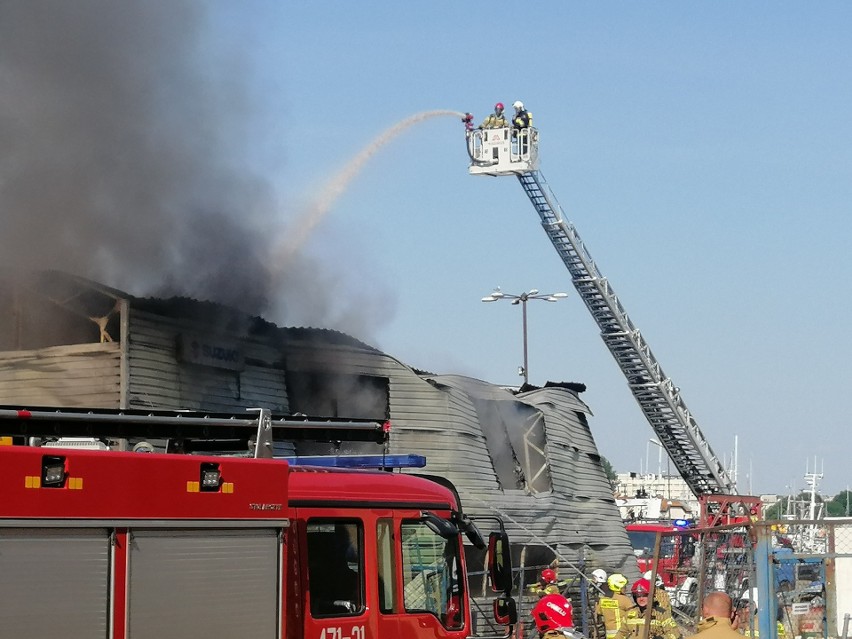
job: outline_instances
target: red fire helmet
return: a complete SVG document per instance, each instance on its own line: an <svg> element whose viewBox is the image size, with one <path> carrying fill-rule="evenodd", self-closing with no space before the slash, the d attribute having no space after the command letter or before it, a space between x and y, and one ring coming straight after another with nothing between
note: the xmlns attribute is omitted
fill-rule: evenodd
<svg viewBox="0 0 852 639"><path fill-rule="evenodd" d="M538 630L541 633L562 628L569 628L573 627L573 611L571 601L562 595L556 594L551 594L541 598L531 612Z"/></svg>
<svg viewBox="0 0 852 639"><path fill-rule="evenodd" d="M651 587L650 581L644 577L637 580L633 585L631 589L634 596L645 596L649 595Z"/></svg>

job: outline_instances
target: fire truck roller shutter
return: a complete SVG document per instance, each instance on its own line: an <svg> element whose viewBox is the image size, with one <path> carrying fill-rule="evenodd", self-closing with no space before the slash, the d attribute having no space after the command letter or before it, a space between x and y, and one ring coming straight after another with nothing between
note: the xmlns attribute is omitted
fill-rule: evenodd
<svg viewBox="0 0 852 639"><path fill-rule="evenodd" d="M47 637L107 637L110 552L110 533L105 529L66 529L0 528L0 636L21 639L43 639Z"/></svg>
<svg viewBox="0 0 852 639"><path fill-rule="evenodd" d="M214 637L218 639L243 639L247 637L275 637L279 592L279 544L276 530L262 528L223 530L133 530L130 545L128 635L134 639L162 639L166 637Z"/></svg>

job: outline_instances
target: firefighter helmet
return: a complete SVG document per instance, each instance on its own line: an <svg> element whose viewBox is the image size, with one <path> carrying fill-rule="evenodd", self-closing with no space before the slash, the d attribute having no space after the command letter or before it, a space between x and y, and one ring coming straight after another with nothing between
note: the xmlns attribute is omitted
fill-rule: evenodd
<svg viewBox="0 0 852 639"><path fill-rule="evenodd" d="M618 592L624 589L628 583L628 579L623 575L619 573L614 573L608 578L607 583L610 588L615 592Z"/></svg>
<svg viewBox="0 0 852 639"><path fill-rule="evenodd" d="M596 583L601 584L606 583L607 579L607 573L602 569L597 569L591 572L592 580Z"/></svg>
<svg viewBox="0 0 852 639"><path fill-rule="evenodd" d="M748 588L744 590L740 597L740 605L745 605L749 603L753 604L754 609L757 609L758 605L758 588Z"/></svg>
<svg viewBox="0 0 852 639"><path fill-rule="evenodd" d="M649 580L643 577L635 582L632 587L631 591L634 597L644 596L648 596L650 592L651 585Z"/></svg>
<svg viewBox="0 0 852 639"><path fill-rule="evenodd" d="M536 626L540 634L554 630L573 627L573 613L571 601L563 596L556 594L550 594L540 599L531 612Z"/></svg>
<svg viewBox="0 0 852 639"><path fill-rule="evenodd" d="M656 576L655 582L658 587L664 584L663 580L659 572ZM650 582L652 575L652 571L648 570L643 574L643 578Z"/></svg>
<svg viewBox="0 0 852 639"><path fill-rule="evenodd" d="M547 584L551 584L557 582L557 577L556 572L552 569L548 568L541 571L541 579Z"/></svg>
<svg viewBox="0 0 852 639"><path fill-rule="evenodd" d="M497 102L499 103L496 103L494 108L495 112L499 113L503 111L504 110L504 106L502 102Z"/></svg>
<svg viewBox="0 0 852 639"><path fill-rule="evenodd" d="M524 104L520 101L514 101L513 106L516 110L521 111L524 109Z"/></svg>

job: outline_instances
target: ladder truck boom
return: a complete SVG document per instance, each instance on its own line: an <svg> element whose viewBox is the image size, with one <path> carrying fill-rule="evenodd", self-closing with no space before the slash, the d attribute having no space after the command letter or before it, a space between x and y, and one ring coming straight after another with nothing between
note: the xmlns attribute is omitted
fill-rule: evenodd
<svg viewBox="0 0 852 639"><path fill-rule="evenodd" d="M633 323L606 278L602 275L573 225L566 218L556 198L539 169L538 132L532 128L515 131L505 129L468 131L466 135L470 161L469 173L475 175L516 176L539 216L544 229L571 276L573 284L601 331L601 337L624 375L635 399L684 480L696 496L736 492L736 488L720 460L714 453L681 396L678 388L665 373L639 331Z"/></svg>

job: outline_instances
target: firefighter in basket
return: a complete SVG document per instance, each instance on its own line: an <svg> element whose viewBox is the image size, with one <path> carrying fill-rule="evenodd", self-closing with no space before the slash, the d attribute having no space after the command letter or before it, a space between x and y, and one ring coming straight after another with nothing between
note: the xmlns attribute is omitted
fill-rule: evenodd
<svg viewBox="0 0 852 639"><path fill-rule="evenodd" d="M675 622L670 613L665 611L655 602L650 599L651 583L643 577L635 582L631 589L634 605L628 610L623 624L616 635L617 639L680 639L680 633ZM646 624L646 610L651 606L649 623Z"/></svg>
<svg viewBox="0 0 852 639"><path fill-rule="evenodd" d="M504 105L500 102L495 104L493 113L488 115L483 122L478 128L481 129L489 129L504 128L508 126L508 123L504 114Z"/></svg>

